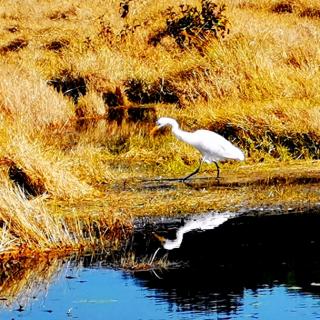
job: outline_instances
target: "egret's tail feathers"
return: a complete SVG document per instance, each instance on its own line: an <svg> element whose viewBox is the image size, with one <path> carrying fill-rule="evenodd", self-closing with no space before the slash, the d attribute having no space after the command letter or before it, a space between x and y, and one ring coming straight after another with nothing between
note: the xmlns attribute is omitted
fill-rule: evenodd
<svg viewBox="0 0 320 320"><path fill-rule="evenodd" d="M245 156L243 152L240 150L239 156L238 160L243 161L245 160Z"/></svg>

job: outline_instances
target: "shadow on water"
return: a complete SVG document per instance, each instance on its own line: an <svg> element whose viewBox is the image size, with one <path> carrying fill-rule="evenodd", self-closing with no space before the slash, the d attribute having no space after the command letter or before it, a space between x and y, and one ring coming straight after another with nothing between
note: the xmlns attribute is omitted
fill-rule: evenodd
<svg viewBox="0 0 320 320"><path fill-rule="evenodd" d="M303 319L314 319L320 316L320 235L319 231L320 221L319 210L303 213L275 214L259 215L255 213L238 215L226 214L225 219L210 231L205 225L208 221L205 215L201 217L201 223L195 222L197 230L190 227L190 220L176 219L139 220L136 224L136 231L121 252L106 252L102 254L75 256L68 259L26 263L25 267L17 261L12 265L2 263L0 304L0 319L22 318L45 319L52 313L58 316L85 319L88 313L92 319L104 319L104 317L127 319L166 319L170 316L185 319L206 319L220 315L222 319L262 318L263 313L270 314L266 319L287 318L298 319L301 314ZM146 257L150 258L161 245L159 239L176 239L180 229L184 231L181 243L170 250L160 249L155 260L166 258L168 262L167 268L141 270L120 268L123 257L134 256L135 261L143 261ZM279 316L274 318L273 311Z"/></svg>
<svg viewBox="0 0 320 320"><path fill-rule="evenodd" d="M214 310L222 308L226 311L235 309L247 288L255 291L263 286L272 287L276 284L283 284L289 287L299 288L303 291L320 296L320 235L319 231L320 221L320 215L315 213L308 214L294 214L263 216L240 216L229 220L216 229L202 232L193 231L186 233L179 249L175 249L167 252L169 261L180 261L182 268L162 271L160 279L146 273L138 273L134 275L138 283L156 290L159 295L174 303L179 304L182 309L203 310ZM158 225L158 233L174 238L176 233L174 225L169 232Z"/></svg>

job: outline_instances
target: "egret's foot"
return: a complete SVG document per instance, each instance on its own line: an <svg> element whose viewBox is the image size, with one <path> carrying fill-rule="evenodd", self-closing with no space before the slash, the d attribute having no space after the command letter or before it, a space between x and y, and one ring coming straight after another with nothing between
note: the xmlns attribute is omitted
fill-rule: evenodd
<svg viewBox="0 0 320 320"><path fill-rule="evenodd" d="M179 182L186 183L188 181L189 181L190 176L186 176L186 177L177 178L176 180Z"/></svg>

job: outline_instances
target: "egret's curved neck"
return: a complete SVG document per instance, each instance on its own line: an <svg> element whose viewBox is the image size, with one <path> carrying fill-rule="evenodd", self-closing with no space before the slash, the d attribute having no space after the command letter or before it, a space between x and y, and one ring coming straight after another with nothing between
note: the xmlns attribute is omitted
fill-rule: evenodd
<svg viewBox="0 0 320 320"><path fill-rule="evenodd" d="M170 250L175 249L180 247L183 240L184 230L178 230L176 235L176 239L174 240L167 239L163 246L165 249Z"/></svg>
<svg viewBox="0 0 320 320"><path fill-rule="evenodd" d="M192 143L192 133L185 131L179 128L179 127L178 123L174 123L173 125L172 123L172 131L173 133L178 139L188 143Z"/></svg>

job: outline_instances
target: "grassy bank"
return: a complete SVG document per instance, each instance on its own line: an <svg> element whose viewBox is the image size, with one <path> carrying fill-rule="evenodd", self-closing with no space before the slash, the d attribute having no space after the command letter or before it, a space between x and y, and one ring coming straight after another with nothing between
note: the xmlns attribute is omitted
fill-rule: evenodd
<svg viewBox="0 0 320 320"><path fill-rule="evenodd" d="M319 202L320 159L320 50L320 4L311 0L274 1L228 0L217 2L218 6L209 1L165 1L90 1L17 1L13 3L0 1L0 251L61 250L101 245L120 237L129 231L132 217L148 215L171 215L212 210L235 210L245 207L281 205L285 208L311 206ZM153 137L149 133L158 116L169 116L177 119L183 128L190 131L205 128L216 131L240 147L246 154L246 162L223 164L220 185L213 179L195 180L188 184L143 181L159 177L179 177L191 172L197 165L200 154L165 131ZM215 175L214 166L204 166L202 175L209 178Z"/></svg>

